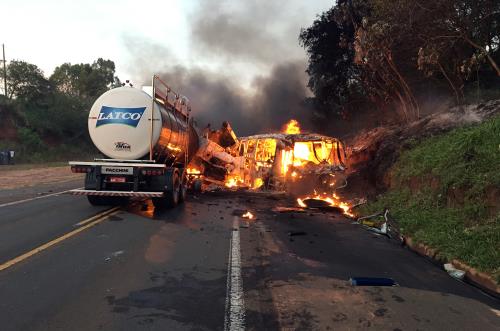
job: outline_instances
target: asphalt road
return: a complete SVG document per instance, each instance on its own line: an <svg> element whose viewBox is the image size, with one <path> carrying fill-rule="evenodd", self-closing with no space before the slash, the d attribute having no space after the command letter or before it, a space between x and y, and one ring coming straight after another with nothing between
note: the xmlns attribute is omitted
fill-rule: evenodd
<svg viewBox="0 0 500 331"><path fill-rule="evenodd" d="M117 209L90 206L85 198L59 194L44 197L34 194L37 199L12 204L12 197L23 200L29 198L19 192L2 192L0 205L0 330L306 330L354 330L358 329L407 330L495 330L500 328L500 303L468 285L455 280L430 262L386 239L368 232L340 215L317 212L273 212L276 206L293 206L294 202L278 195L234 193L209 193L190 197L185 204L173 210L155 211L151 203L139 202ZM347 279L353 277L391 277L400 285L395 287L351 287ZM257 219L249 220L240 217L248 209ZM55 187L43 193L54 194L68 188Z"/></svg>

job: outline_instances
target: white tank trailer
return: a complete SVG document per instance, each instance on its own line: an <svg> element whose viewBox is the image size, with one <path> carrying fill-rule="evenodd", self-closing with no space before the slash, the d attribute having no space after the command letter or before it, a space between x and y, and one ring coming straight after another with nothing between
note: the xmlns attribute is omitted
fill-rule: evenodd
<svg viewBox="0 0 500 331"><path fill-rule="evenodd" d="M188 99L172 91L169 86L154 75L151 95L131 86L124 86L107 91L96 100L89 113L88 122L88 130L93 143L106 158L96 159L91 162L83 162L71 161L70 165L73 172L86 174L84 189L71 190L72 194L88 196L89 203L96 205L103 205L125 203L129 197L138 197L151 198L156 207L172 207L184 201L186 193L186 177L185 170L190 160L197 152L199 145L199 136L192 124L191 111Z"/></svg>

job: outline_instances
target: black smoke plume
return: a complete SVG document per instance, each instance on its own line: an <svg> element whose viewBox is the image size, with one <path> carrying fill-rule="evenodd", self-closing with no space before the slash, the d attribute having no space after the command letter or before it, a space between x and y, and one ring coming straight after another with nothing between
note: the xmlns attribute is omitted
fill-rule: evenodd
<svg viewBox="0 0 500 331"><path fill-rule="evenodd" d="M165 47L144 39L127 36L124 40L127 47L131 52L131 70L137 78L135 82L150 86L149 80L153 73L157 74L177 91L190 99L195 117L200 127L206 126L209 122L213 128L218 128L223 121L229 121L236 132L240 136L279 130L285 122L292 118L299 120L306 129L311 128L309 122L312 112L303 102L308 95L305 53L298 47L298 35L301 27L309 24L297 10L301 5L290 6L291 2L249 0L238 3L207 0L202 2L190 19L191 25L191 49L197 57L222 61L229 64L220 70L210 69L200 66L183 66ZM242 87L241 78L233 71L234 65L242 67L247 66L258 69L259 73L251 80L250 89Z"/></svg>

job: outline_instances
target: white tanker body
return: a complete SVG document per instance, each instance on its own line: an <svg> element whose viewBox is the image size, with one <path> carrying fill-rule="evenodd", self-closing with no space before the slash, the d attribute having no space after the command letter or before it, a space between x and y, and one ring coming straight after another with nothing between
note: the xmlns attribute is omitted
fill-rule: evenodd
<svg viewBox="0 0 500 331"><path fill-rule="evenodd" d="M84 189L72 190L71 193L79 195L87 195L90 203L97 205L123 203L130 197L145 197L152 198L155 205L173 207L184 200L186 192L186 179L185 168L198 149L199 137L193 126L189 115L190 107L187 99L171 91L168 86L155 76L153 80L152 95L136 88L125 86L107 91L96 100L89 113L88 128L91 139L100 152L109 158L97 159L91 162L70 162L72 172L86 173Z"/></svg>

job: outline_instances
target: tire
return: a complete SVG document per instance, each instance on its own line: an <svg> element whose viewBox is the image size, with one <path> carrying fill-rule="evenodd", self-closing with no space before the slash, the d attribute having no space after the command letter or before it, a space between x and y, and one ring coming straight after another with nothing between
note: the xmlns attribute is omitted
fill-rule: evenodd
<svg viewBox="0 0 500 331"><path fill-rule="evenodd" d="M184 203L186 199L187 193L187 185L184 183L183 182L180 186L179 195L179 203Z"/></svg>
<svg viewBox="0 0 500 331"><path fill-rule="evenodd" d="M192 187L194 192L197 193L201 193L202 191L202 180L198 179L195 179L193 182Z"/></svg>
<svg viewBox="0 0 500 331"><path fill-rule="evenodd" d="M180 190L181 185L179 175L177 169L173 170L173 171L166 174L167 178L167 182L169 182L168 189L164 193L164 197L160 198L153 198L152 201L154 206L159 209L166 208L170 209L175 207L179 204Z"/></svg>

